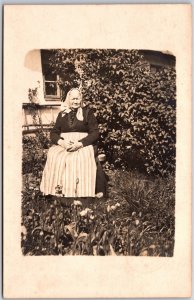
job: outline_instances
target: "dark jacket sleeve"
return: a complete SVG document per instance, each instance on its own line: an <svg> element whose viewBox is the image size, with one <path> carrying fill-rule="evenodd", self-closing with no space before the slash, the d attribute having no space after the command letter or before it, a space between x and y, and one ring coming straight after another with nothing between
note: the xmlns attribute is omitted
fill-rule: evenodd
<svg viewBox="0 0 194 300"><path fill-rule="evenodd" d="M90 145L95 144L99 137L99 133L98 124L96 119L94 115L92 110L89 110L87 117L87 118L88 136L80 140L82 143L84 147Z"/></svg>
<svg viewBox="0 0 194 300"><path fill-rule="evenodd" d="M60 138L61 128L61 113L59 113L57 117L56 122L50 133L50 137L51 141L55 144L57 144L58 140L62 138Z"/></svg>

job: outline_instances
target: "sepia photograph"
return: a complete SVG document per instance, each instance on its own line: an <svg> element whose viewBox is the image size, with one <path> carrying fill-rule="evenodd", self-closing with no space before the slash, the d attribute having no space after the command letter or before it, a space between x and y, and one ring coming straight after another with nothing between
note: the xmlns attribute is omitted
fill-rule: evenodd
<svg viewBox="0 0 194 300"><path fill-rule="evenodd" d="M3 108L4 156L3 179L3 294L5 298L133 298L189 297L191 292L191 98L192 61L191 56L191 5L150 4L96 5L4 5Z"/></svg>
<svg viewBox="0 0 194 300"><path fill-rule="evenodd" d="M176 58L172 53L147 50L106 49L42 49L29 51L25 58L25 66L29 72L40 71L40 78L37 82L37 86L29 87L23 106L23 119L22 132L23 150L22 173L23 179L22 202L22 236L21 247L24 255L98 255L173 256L175 224L175 181L176 159Z"/></svg>

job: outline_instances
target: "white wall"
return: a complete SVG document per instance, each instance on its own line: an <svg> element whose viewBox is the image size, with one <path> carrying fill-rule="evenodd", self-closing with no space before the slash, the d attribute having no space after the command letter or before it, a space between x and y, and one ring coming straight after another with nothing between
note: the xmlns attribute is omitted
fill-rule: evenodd
<svg viewBox="0 0 194 300"><path fill-rule="evenodd" d="M28 98L28 92L29 88L33 89L38 87L38 93L37 98L39 104L43 104L54 105L60 102L54 101L45 101L44 95L42 70L40 49L36 49L32 50L26 52L21 55L20 60L20 64L18 64L19 67L18 74L20 74L20 79L22 84L19 85L17 89L17 98L19 98L22 103L26 103L30 102ZM59 107L40 108L39 111L43 124L50 124L51 122L55 122L57 114L60 110ZM27 123L28 124L33 124L32 117L29 110L26 107L23 112L23 125Z"/></svg>
<svg viewBox="0 0 194 300"><path fill-rule="evenodd" d="M44 97L43 80L42 70L41 59L40 49L34 49L30 50L24 49L18 53L21 55L17 55L17 65L18 77L16 78L17 86L17 95L15 95L18 102L27 103L29 102L28 96L28 92L29 88L33 89L39 86L38 91L38 100L40 104L55 104L60 102L52 101L45 101Z"/></svg>
<svg viewBox="0 0 194 300"><path fill-rule="evenodd" d="M31 50L24 53L21 52L20 61L18 61L18 75L20 76L21 82L22 84L19 85L17 91L19 99L21 99L23 103L29 102L28 95L28 90L29 88L34 89L34 88L39 86L38 93L38 97L40 101L44 103L43 81L41 62L40 50L38 49L36 50Z"/></svg>

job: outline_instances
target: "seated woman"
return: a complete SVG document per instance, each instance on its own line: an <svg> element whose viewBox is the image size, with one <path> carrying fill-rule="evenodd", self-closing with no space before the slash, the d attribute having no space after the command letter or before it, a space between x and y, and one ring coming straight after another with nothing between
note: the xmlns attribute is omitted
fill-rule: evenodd
<svg viewBox="0 0 194 300"><path fill-rule="evenodd" d="M83 105L81 92L77 88L73 88L68 93L63 106L63 110L59 113L54 127L51 132L51 139L54 144L48 151L47 160L43 173L40 188L44 195L55 195L57 186L61 186L63 197L95 197L97 192L97 197L103 196L105 194L106 186L106 179L100 164L96 158L95 152L96 146L95 146L99 136L99 133L97 121L91 109Z"/></svg>

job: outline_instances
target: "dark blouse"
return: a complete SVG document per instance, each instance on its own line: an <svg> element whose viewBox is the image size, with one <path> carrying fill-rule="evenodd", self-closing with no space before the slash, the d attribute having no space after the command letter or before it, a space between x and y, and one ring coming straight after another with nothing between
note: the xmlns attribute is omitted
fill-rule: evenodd
<svg viewBox="0 0 194 300"><path fill-rule="evenodd" d="M53 143L56 144L60 138L60 134L62 133L69 132L87 132L88 136L80 140L82 143L84 147L95 143L98 139L99 135L98 124L96 119L91 109L84 107L83 110L83 121L79 121L76 117L76 111L73 111L69 113L62 116L62 112L59 113L57 117L55 125L51 131L51 132L50 136Z"/></svg>

